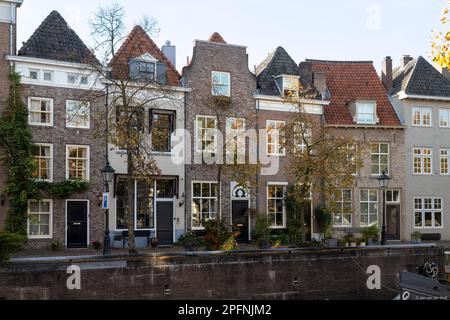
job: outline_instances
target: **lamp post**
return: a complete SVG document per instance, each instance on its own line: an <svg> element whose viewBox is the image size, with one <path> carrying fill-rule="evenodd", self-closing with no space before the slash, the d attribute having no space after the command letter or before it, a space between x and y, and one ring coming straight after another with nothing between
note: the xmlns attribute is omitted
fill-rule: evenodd
<svg viewBox="0 0 450 320"><path fill-rule="evenodd" d="M106 90L105 113L105 163L106 161L105 167L101 170L102 178L106 194L110 193L109 192L109 183L113 182L115 170L111 166L109 160L109 125L108 121L109 97L109 87L106 83ZM104 236L103 255L110 255L110 249L111 245L109 225L109 202L108 204L108 208L105 209L105 227Z"/></svg>
<svg viewBox="0 0 450 320"><path fill-rule="evenodd" d="M111 166L109 162L107 162L106 166L101 170L103 182L105 187L105 192L109 194L109 185L113 180L115 171ZM109 255L110 253L110 240L109 219L109 209L105 209L105 232L104 239L103 254L105 255Z"/></svg>
<svg viewBox="0 0 450 320"><path fill-rule="evenodd" d="M389 180L392 179L385 173L387 172L383 172L381 176L380 175L378 179L383 196L383 217L382 226L381 239L382 237L381 244L386 246L387 242L387 237L386 216L386 190L389 184Z"/></svg>

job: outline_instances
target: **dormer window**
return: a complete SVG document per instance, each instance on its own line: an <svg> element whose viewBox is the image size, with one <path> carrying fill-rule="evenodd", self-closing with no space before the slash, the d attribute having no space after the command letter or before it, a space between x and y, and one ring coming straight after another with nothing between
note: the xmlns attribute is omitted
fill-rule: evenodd
<svg viewBox="0 0 450 320"><path fill-rule="evenodd" d="M149 54L145 54L135 59L131 59L129 63L130 72L130 76L132 80L136 81L155 82L157 75L157 67L158 61L153 57ZM164 72L165 75L165 69Z"/></svg>
<svg viewBox="0 0 450 320"><path fill-rule="evenodd" d="M379 120L377 116L377 106L375 101L357 101L350 103L349 107L352 114L354 118L354 120L357 124L368 125L373 125L378 124Z"/></svg>
<svg viewBox="0 0 450 320"><path fill-rule="evenodd" d="M282 96L287 98L298 97L299 87L299 78L298 76L286 75L281 75L277 77L276 78L276 82L279 90Z"/></svg>

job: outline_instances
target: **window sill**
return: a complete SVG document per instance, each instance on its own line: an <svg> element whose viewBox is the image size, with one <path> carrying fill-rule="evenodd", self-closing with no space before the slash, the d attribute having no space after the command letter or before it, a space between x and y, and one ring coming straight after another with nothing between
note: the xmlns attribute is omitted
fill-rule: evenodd
<svg viewBox="0 0 450 320"><path fill-rule="evenodd" d="M28 236L26 237L30 240L50 240L54 238L51 236Z"/></svg>
<svg viewBox="0 0 450 320"><path fill-rule="evenodd" d="M159 152L155 151L154 153L153 151L149 153L151 153L151 155L156 156L172 156L172 152Z"/></svg>
<svg viewBox="0 0 450 320"><path fill-rule="evenodd" d="M43 124L33 123L29 123L28 122L29 126L38 127L42 127L51 128L55 126L52 124Z"/></svg>

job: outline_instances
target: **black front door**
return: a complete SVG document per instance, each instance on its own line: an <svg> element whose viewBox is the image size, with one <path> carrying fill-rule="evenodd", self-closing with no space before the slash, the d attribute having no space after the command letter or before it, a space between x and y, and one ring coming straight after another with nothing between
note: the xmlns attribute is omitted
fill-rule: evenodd
<svg viewBox="0 0 450 320"><path fill-rule="evenodd" d="M173 202L157 202L156 210L157 216L157 237L159 241L159 244L164 245L169 245L173 244L173 224L174 220L173 213Z"/></svg>
<svg viewBox="0 0 450 320"><path fill-rule="evenodd" d="M88 244L87 241L88 229L87 231L88 208L87 206L88 202L84 201L67 201L67 248L87 248Z"/></svg>
<svg viewBox="0 0 450 320"><path fill-rule="evenodd" d="M236 240L239 242L249 242L249 205L248 201L232 201L232 223L233 227L239 229L240 233Z"/></svg>
<svg viewBox="0 0 450 320"><path fill-rule="evenodd" d="M386 208L386 218L387 236L388 240L400 240L400 205L387 205Z"/></svg>

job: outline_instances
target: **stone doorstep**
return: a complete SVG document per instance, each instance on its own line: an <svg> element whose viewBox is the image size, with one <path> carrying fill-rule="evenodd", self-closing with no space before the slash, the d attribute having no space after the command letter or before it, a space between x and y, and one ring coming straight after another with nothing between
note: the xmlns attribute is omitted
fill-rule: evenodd
<svg viewBox="0 0 450 320"><path fill-rule="evenodd" d="M439 245L432 243L425 244L408 244L380 246L355 247L325 248L275 248L264 250L251 249L231 251L214 251L178 252L167 252L145 253L140 253L132 255L128 254L112 254L107 256L99 255L55 256L41 257L12 257L8 263L12 264L21 263L38 263L55 262L94 261L99 261L149 257L162 257L166 256L179 257L188 257L215 256L222 255L226 256L235 255L258 254L278 254L299 252L310 253L327 253L347 251L351 252L358 251L368 251L391 250L422 248L434 248Z"/></svg>

